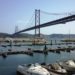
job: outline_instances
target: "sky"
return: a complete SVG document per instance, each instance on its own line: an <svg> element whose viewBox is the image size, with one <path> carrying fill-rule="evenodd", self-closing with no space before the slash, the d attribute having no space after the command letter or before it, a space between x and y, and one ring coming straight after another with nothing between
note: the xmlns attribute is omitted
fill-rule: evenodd
<svg viewBox="0 0 75 75"><path fill-rule="evenodd" d="M0 32L13 34L15 31L15 27L18 26L18 30L21 30L26 28L30 26L27 24L29 21L32 15L34 14L35 10L35 9L39 9L47 12L54 13L60 13L71 12L75 12L75 0L0 0ZM72 33L70 34L75 34L75 21L71 22L66 23L68 24L61 24L53 26L51 26L44 28L41 29L41 33L44 34L55 34L53 33L62 34L67 34ZM42 13L40 14L41 18L41 23L50 22L48 21L54 20L62 16L58 15L59 16L54 15L47 15ZM30 31L27 33L34 33L34 31ZM33 18L33 20L33 25L35 22Z"/></svg>

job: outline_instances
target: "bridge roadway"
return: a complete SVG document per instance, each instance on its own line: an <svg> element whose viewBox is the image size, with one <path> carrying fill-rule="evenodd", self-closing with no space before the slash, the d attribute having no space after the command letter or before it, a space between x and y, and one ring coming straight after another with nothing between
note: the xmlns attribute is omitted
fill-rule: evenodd
<svg viewBox="0 0 75 75"><path fill-rule="evenodd" d="M65 17L52 21L42 24L28 28L17 32L12 35L18 34L22 32L24 32L29 31L34 29L41 28L54 25L59 24L65 24L67 22L74 21L75 19L75 15L72 15Z"/></svg>

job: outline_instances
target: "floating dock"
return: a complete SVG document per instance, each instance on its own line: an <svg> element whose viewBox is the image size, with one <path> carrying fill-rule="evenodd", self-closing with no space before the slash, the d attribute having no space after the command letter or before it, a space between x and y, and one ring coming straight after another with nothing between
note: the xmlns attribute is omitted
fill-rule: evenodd
<svg viewBox="0 0 75 75"><path fill-rule="evenodd" d="M58 47L56 48L47 48L46 51L42 49L42 50L37 49L33 49L29 48L26 50L16 50L8 49L8 51L2 51L1 50L0 55L2 55L6 53L7 55L18 54L22 54L33 55L33 53L41 53L48 54L48 52L57 53L59 53L60 55L61 51L68 52L75 50L75 47L70 47L64 48L66 47L61 48L60 46L60 48Z"/></svg>

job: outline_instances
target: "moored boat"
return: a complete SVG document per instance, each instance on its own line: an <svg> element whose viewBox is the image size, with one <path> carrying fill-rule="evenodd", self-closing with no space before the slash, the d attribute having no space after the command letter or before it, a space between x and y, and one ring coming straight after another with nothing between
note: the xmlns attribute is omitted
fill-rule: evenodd
<svg viewBox="0 0 75 75"><path fill-rule="evenodd" d="M31 64L27 65L25 64L23 65L19 65L17 69L17 74L26 75L49 75L51 74L47 71L48 70L44 68L39 64Z"/></svg>
<svg viewBox="0 0 75 75"><path fill-rule="evenodd" d="M44 66L48 71L54 73L51 75L67 75L67 73L66 69L62 68L58 63L53 63L55 64L51 64Z"/></svg>
<svg viewBox="0 0 75 75"><path fill-rule="evenodd" d="M62 67L66 69L69 73L75 73L75 62L73 60L69 60L67 61L58 63L62 66Z"/></svg>

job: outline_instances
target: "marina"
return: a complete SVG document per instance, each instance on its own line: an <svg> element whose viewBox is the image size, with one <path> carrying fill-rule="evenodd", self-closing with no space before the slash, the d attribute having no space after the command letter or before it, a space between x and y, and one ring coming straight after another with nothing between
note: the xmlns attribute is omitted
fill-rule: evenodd
<svg viewBox="0 0 75 75"><path fill-rule="evenodd" d="M0 0L0 75L75 75L75 24L75 1L67 0L54 0L56 1L50 0L28 0Z"/></svg>
<svg viewBox="0 0 75 75"><path fill-rule="evenodd" d="M15 50L9 49L6 51L2 51L1 50L0 55L4 56L7 55L18 54L22 54L33 55L35 53L45 53L50 52L57 53L61 53L61 51L62 51L66 52L64 51L69 52L75 50L75 47L70 47L64 48L66 47L63 48L59 47L51 49L52 48L47 48L46 44L44 47L44 49L39 50L41 49L33 49L29 48L25 50Z"/></svg>
<svg viewBox="0 0 75 75"><path fill-rule="evenodd" d="M58 45L45 45L47 46L43 45L30 45L26 46L28 45L24 46L15 46L9 47L11 46L4 47L0 46L1 52L0 50L0 55L2 51L3 54L4 52L6 57L4 57L0 56L0 65L1 63L0 67L1 65L0 70L1 70L0 73L3 75L7 75L5 74L10 75L14 75L12 74L16 75L16 72L18 65L26 64L30 64L39 63L40 64L44 62L47 64L51 64L56 62L60 62L65 60L66 61L71 59L75 59L74 56L75 58L75 50L73 49L72 51L71 49L75 47L73 46L75 45L69 44L67 47L64 45L65 46L61 45L62 46ZM59 48L65 47L67 48L69 45L72 46L69 48L71 48L69 53L68 51L67 53L66 49L64 49L64 51L61 49ZM43 52L45 48L46 50L47 48L48 53L46 54ZM60 53L55 51L58 50L53 48L58 48L59 51L60 49ZM7 72L7 68L9 68L10 72ZM56 74L51 72L52 74L57 75L59 74ZM50 51L51 49L49 48L52 48L52 51ZM23 53L27 51L28 53ZM29 53L32 53L31 56ZM5 72L6 73L3 72L4 70Z"/></svg>
<svg viewBox="0 0 75 75"><path fill-rule="evenodd" d="M7 49L6 51L2 50L0 51L0 55L4 55L7 54L7 55L12 55L12 54L27 54L27 55L33 55L34 53L48 53L48 52L53 52L53 53L61 53L63 51L63 52L70 52L75 50L75 46L69 46L73 44L70 44L66 46L65 45L60 45L60 46L59 45L48 45L48 44L44 44L44 45L38 44L38 45L28 45L28 46L26 45L26 46L24 46L22 45L22 47L26 47L27 46L28 47L22 50L12 49L16 47L20 48L21 46L14 46L12 45L12 47L4 45L4 46L1 47L4 48L6 47L10 49ZM41 48L35 48L35 46L37 47L37 46ZM54 46L57 46L54 48ZM49 47L49 46L51 46ZM51 47L51 48L50 48Z"/></svg>

